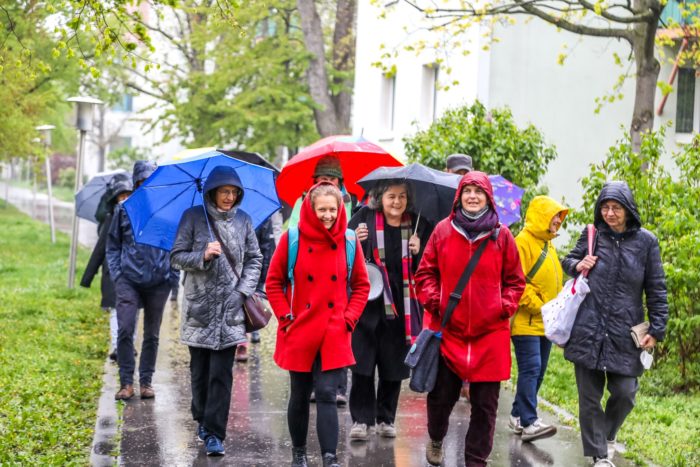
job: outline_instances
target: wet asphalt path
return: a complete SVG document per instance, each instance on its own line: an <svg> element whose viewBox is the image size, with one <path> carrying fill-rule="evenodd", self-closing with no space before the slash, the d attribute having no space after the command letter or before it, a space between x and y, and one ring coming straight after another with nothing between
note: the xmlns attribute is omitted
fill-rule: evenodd
<svg viewBox="0 0 700 467"><path fill-rule="evenodd" d="M289 466L291 449L286 418L288 375L274 364L271 357L274 347L274 323L263 332L262 343L250 346L250 360L246 363L236 363L227 438L225 442L226 456L219 458L207 458L202 444L195 436L196 423L190 418L189 407L190 396L187 348L178 343L179 314L167 309L161 332L161 345L154 385L157 395L154 401L135 398L124 405L120 465L206 466ZM349 442L348 436L351 420L347 407L338 410L341 430L338 454L342 466L390 467L426 466L424 448L427 437L425 413L425 395L411 392L406 386L402 392L397 420L398 437L394 440L373 436L368 443ZM578 433L573 429L561 426L556 437L532 443L522 443L519 437L511 434L507 426L508 414L512 400L512 393L504 389L501 394L498 421L493 450L489 465L529 467L540 466L591 466L590 460L583 457ZM463 466L464 437L468 426L468 403L460 401L453 412L449 434L445 441L445 467ZM321 466L312 403L309 442L310 466ZM615 458L617 467L633 465L619 459L619 455ZM546 423L555 423L554 415L543 414Z"/></svg>

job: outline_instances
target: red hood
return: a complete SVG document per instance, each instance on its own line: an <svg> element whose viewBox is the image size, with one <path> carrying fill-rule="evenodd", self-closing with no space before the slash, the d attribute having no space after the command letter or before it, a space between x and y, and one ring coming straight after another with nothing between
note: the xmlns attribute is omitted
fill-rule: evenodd
<svg viewBox="0 0 700 467"><path fill-rule="evenodd" d="M454 218L456 209L461 206L461 195L463 188L467 185L474 185L479 187L487 194L488 202L494 212L497 212L496 206L494 198L492 185L486 173L478 171L472 171L465 174L461 179L455 194L452 211L449 217L451 221Z"/></svg>
<svg viewBox="0 0 700 467"><path fill-rule="evenodd" d="M341 202L339 208L337 218L331 229L326 229L316 215L311 204L311 197L308 193L304 199L300 213L299 228L301 235L315 241L328 241L337 244L344 242L345 233L347 228L347 216L344 204ZM309 193L320 184L315 184L309 191Z"/></svg>

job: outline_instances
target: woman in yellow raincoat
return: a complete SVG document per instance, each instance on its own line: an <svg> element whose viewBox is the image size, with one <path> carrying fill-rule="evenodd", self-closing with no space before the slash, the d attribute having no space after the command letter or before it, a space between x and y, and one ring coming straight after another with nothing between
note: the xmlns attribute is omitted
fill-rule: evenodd
<svg viewBox="0 0 700 467"><path fill-rule="evenodd" d="M537 196L531 202L526 214L525 227L515 238L527 284L512 323L511 336L515 351L518 368L518 377L516 394L511 413L509 426L516 434L522 434L522 441L532 441L552 436L556 433L556 427L544 423L537 415L537 394L544 377L552 344L544 335L544 327L541 312L542 305L556 297L563 285L563 272L555 249L551 242L555 236L569 210L548 196Z"/></svg>

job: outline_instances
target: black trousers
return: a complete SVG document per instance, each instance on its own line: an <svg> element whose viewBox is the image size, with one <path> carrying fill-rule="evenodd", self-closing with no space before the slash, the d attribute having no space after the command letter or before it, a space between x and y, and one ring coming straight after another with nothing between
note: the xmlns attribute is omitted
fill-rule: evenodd
<svg viewBox="0 0 700 467"><path fill-rule="evenodd" d="M353 372L349 403L350 411L353 422L363 423L369 426L375 425L375 423L386 423L393 424L395 419L401 387L401 381L390 381L379 379L377 387L375 391L375 380L374 375L370 376L361 375Z"/></svg>
<svg viewBox="0 0 700 467"><path fill-rule="evenodd" d="M500 382L470 382L470 397L471 413L468 430L465 439L465 467L482 467L487 465L487 459L491 452L493 445L500 388ZM431 439L437 441L443 440L447 433L449 425L449 418L455 404L459 398L463 383L455 373L446 364L442 355L439 360L438 372L435 387L428 395L427 400L428 424L428 431Z"/></svg>
<svg viewBox="0 0 700 467"><path fill-rule="evenodd" d="M233 376L233 369L236 346L220 350L212 350L203 348L189 347L192 396L191 410L193 418L221 440L225 439L230 405Z"/></svg>
<svg viewBox="0 0 700 467"><path fill-rule="evenodd" d="M336 453L339 429L336 399L338 385L343 373L342 368L325 371L321 371L320 355L314 363L311 372L300 372L290 371L290 396L287 417L293 447L302 447L306 446L308 430L311 392L315 391L317 418L317 431L322 453Z"/></svg>
<svg viewBox="0 0 700 467"><path fill-rule="evenodd" d="M607 457L607 440L614 440L620 427L635 405L635 397L639 387L637 378L596 370L590 370L576 363L575 368L576 380L579 398L579 417L584 456L595 457ZM607 388L610 395L604 408L600 405L607 379Z"/></svg>
<svg viewBox="0 0 700 467"><path fill-rule="evenodd" d="M118 326L117 352L121 385L133 384L135 367L134 344L133 339L138 309L141 303L144 307L143 322L143 336L139 368L139 378L141 386L150 386L152 382L152 376L155 370L156 361L159 344L159 333L165 304L170 292L170 285L166 282L156 286L147 288L141 287L126 279L120 278L115 285L117 299L116 306Z"/></svg>

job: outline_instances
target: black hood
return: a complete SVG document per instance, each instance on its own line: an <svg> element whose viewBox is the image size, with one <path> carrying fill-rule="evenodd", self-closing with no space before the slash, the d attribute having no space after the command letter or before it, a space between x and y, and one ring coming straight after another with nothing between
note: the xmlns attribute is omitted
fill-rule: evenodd
<svg viewBox="0 0 700 467"><path fill-rule="evenodd" d="M144 160L140 160L135 162L133 169L133 173L132 180L135 187L139 182L143 182L145 180L156 170L157 166L155 162Z"/></svg>
<svg viewBox="0 0 700 467"><path fill-rule="evenodd" d="M211 191L219 187L227 185L238 187L241 191L234 205L235 206L239 205L242 201L245 191L239 176L233 167L225 166L217 166L208 175L204 184L203 190L208 196ZM209 196L209 200L213 202L215 199Z"/></svg>
<svg viewBox="0 0 700 467"><path fill-rule="evenodd" d="M635 200L631 190L625 181L611 181L605 183L597 200L595 205L594 218L594 225L599 229L603 226L607 225L602 216L600 209L603 202L607 200L612 200L617 202L624 206L627 211L627 229L634 227L641 228L642 224Z"/></svg>
<svg viewBox="0 0 700 467"><path fill-rule="evenodd" d="M131 179L128 174L116 174L110 181L107 186L108 200L110 202L114 201L117 196L122 193L129 191L133 191L133 184Z"/></svg>

